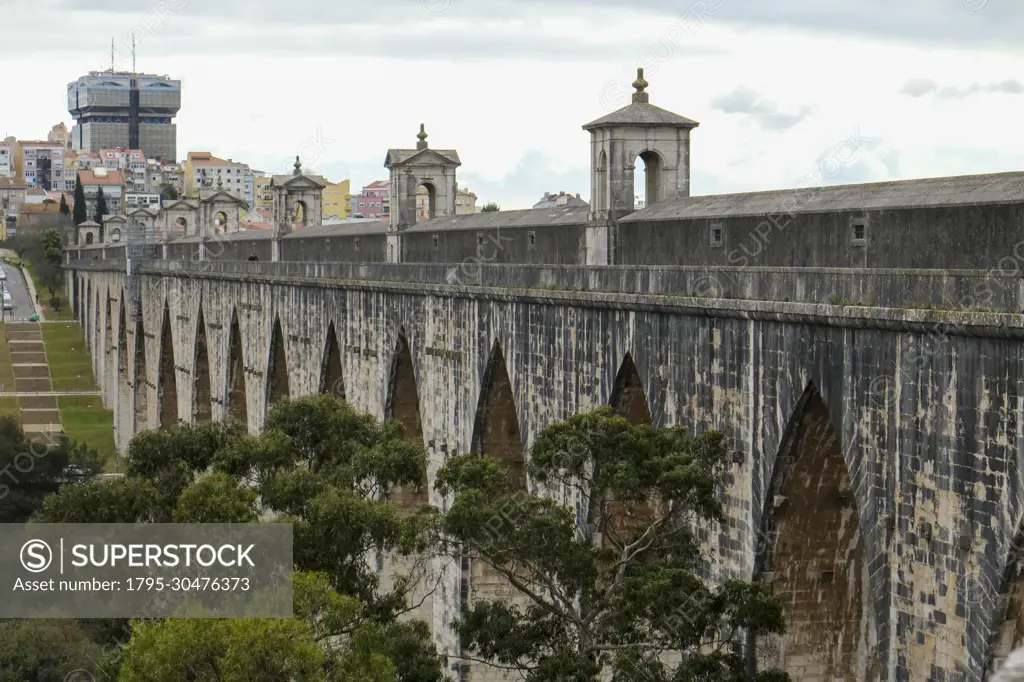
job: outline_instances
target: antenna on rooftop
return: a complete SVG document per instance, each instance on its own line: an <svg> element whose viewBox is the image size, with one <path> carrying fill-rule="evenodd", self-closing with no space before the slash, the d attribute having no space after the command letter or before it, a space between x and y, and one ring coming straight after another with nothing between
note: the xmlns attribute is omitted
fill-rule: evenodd
<svg viewBox="0 0 1024 682"><path fill-rule="evenodd" d="M110 72L114 74L115 68L115 54L114 39L112 36L111 41L111 53Z"/></svg>
<svg viewBox="0 0 1024 682"><path fill-rule="evenodd" d="M136 56L135 41L135 37L133 33L132 38L132 70L133 76L136 72Z"/></svg>

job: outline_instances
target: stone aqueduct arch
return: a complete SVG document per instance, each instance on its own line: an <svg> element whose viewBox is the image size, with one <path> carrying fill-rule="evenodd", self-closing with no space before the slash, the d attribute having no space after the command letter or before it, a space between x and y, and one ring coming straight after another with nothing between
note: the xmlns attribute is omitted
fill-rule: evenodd
<svg viewBox="0 0 1024 682"><path fill-rule="evenodd" d="M838 679L879 679L867 652L871 616L865 576L867 559L858 506L836 431L820 393L811 382L798 403L781 442L763 519L764 535L772 540L757 574L783 597L791 633L769 649L771 660L785 667L816 665ZM181 421L212 419L211 354L225 353L227 368L225 415L248 422L247 377L238 313L232 308L224 351L215 351L209 343L203 301L195 317L192 416L178 415L178 382L170 310L165 302L159 330L149 338L159 345L149 350L142 320L125 319L123 290L118 304L117 349L133 352L116 356L116 374L108 379L122 395L134 394L134 410L127 411L134 426L150 425L149 400L156 399L155 427L166 427ZM526 454L513 385L502 344L495 339L482 370L471 448L476 453L495 456L506 463L513 485L527 490L525 467ZM410 440L423 442L422 418L413 347L403 329L399 331L388 370L385 415L402 423ZM653 411L632 353L626 352L619 365L607 402L632 424L651 424ZM332 321L318 342L323 357L314 384L319 392L345 397L345 345ZM275 317L265 363L267 400L270 404L291 394L288 373L286 335L280 320ZM1008 583L1003 643L1019 644L1024 637L1024 581L1014 577ZM101 291L87 280L81 317L97 331L104 327L109 348L111 314L101 315L110 304L100 305ZM478 566L470 574L469 595L496 597L501 591L494 577ZM428 502L426 486L394 490L393 501L405 507ZM155 383L147 375L146 352L157 352ZM843 632L840 642L822 640L819 633L827 628ZM795 598L809 590L818 596L812 604ZM133 345L126 331L134 322ZM812 536L807 529L812 525L817 529Z"/></svg>

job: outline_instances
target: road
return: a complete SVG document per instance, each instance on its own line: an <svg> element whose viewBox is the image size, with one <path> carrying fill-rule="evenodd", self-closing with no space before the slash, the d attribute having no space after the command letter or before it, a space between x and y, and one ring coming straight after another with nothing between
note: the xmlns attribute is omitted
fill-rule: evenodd
<svg viewBox="0 0 1024 682"><path fill-rule="evenodd" d="M33 302L30 298L24 278L20 269L0 260L0 267L8 278L3 282L5 290L9 291L14 305L13 311L3 311L4 320L20 319L26 320L36 312Z"/></svg>

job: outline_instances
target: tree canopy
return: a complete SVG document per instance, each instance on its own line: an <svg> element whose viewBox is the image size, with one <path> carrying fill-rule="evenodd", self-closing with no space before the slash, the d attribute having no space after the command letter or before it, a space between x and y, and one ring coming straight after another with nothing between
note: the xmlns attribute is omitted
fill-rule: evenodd
<svg viewBox="0 0 1024 682"><path fill-rule="evenodd" d="M481 212L495 212L500 211L499 205L493 202L489 202L481 208Z"/></svg>
<svg viewBox="0 0 1024 682"><path fill-rule="evenodd" d="M400 511L381 494L395 486L425 479L425 448L406 442L401 426L391 421L381 423L329 395L283 401L270 410L262 434L251 437L236 423L183 424L138 434L129 444L125 478L68 485L46 498L35 519L50 523L178 522L183 523L258 523L260 510L277 513L278 520L293 523L294 539L296 621L240 620L229 621L177 620L135 624L116 664L120 680L180 680L184 669L193 671L193 681L283 679L436 682L444 679L427 624L397 621L408 608L407 585L399 579L391 590L384 590L365 558L375 552L408 553L424 549L433 536L434 514L427 510Z"/></svg>
<svg viewBox="0 0 1024 682"><path fill-rule="evenodd" d="M714 431L691 437L682 427L663 429L633 425L606 407L548 427L536 439L528 469L532 480L550 490L573 490L577 503L576 511L549 497L536 496L512 487L507 472L498 460L469 454L452 457L438 475L436 486L451 501L441 529L479 561L503 578L518 598L510 601L476 601L457 623L466 651L472 660L489 661L521 671L529 682L597 681L604 670L617 679L669 682L677 680L746 681L747 664L739 646L747 629L759 636L783 632L782 609L765 585L730 580L714 588L699 578L703 555L696 531L704 524L725 520L716 492L727 460L724 436ZM758 682L789 679L782 673L771 671L757 675Z"/></svg>

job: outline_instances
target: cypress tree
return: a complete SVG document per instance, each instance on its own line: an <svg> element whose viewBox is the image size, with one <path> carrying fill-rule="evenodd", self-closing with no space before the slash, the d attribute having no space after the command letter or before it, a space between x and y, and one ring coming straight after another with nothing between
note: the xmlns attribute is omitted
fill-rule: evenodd
<svg viewBox="0 0 1024 682"><path fill-rule="evenodd" d="M76 184L74 192L73 207L73 223L77 226L88 220L87 206L84 193L84 189L79 176L76 176Z"/></svg>
<svg viewBox="0 0 1024 682"><path fill-rule="evenodd" d="M66 216L70 214L70 209L66 201L66 197L62 192L60 203L59 210L61 214Z"/></svg>

